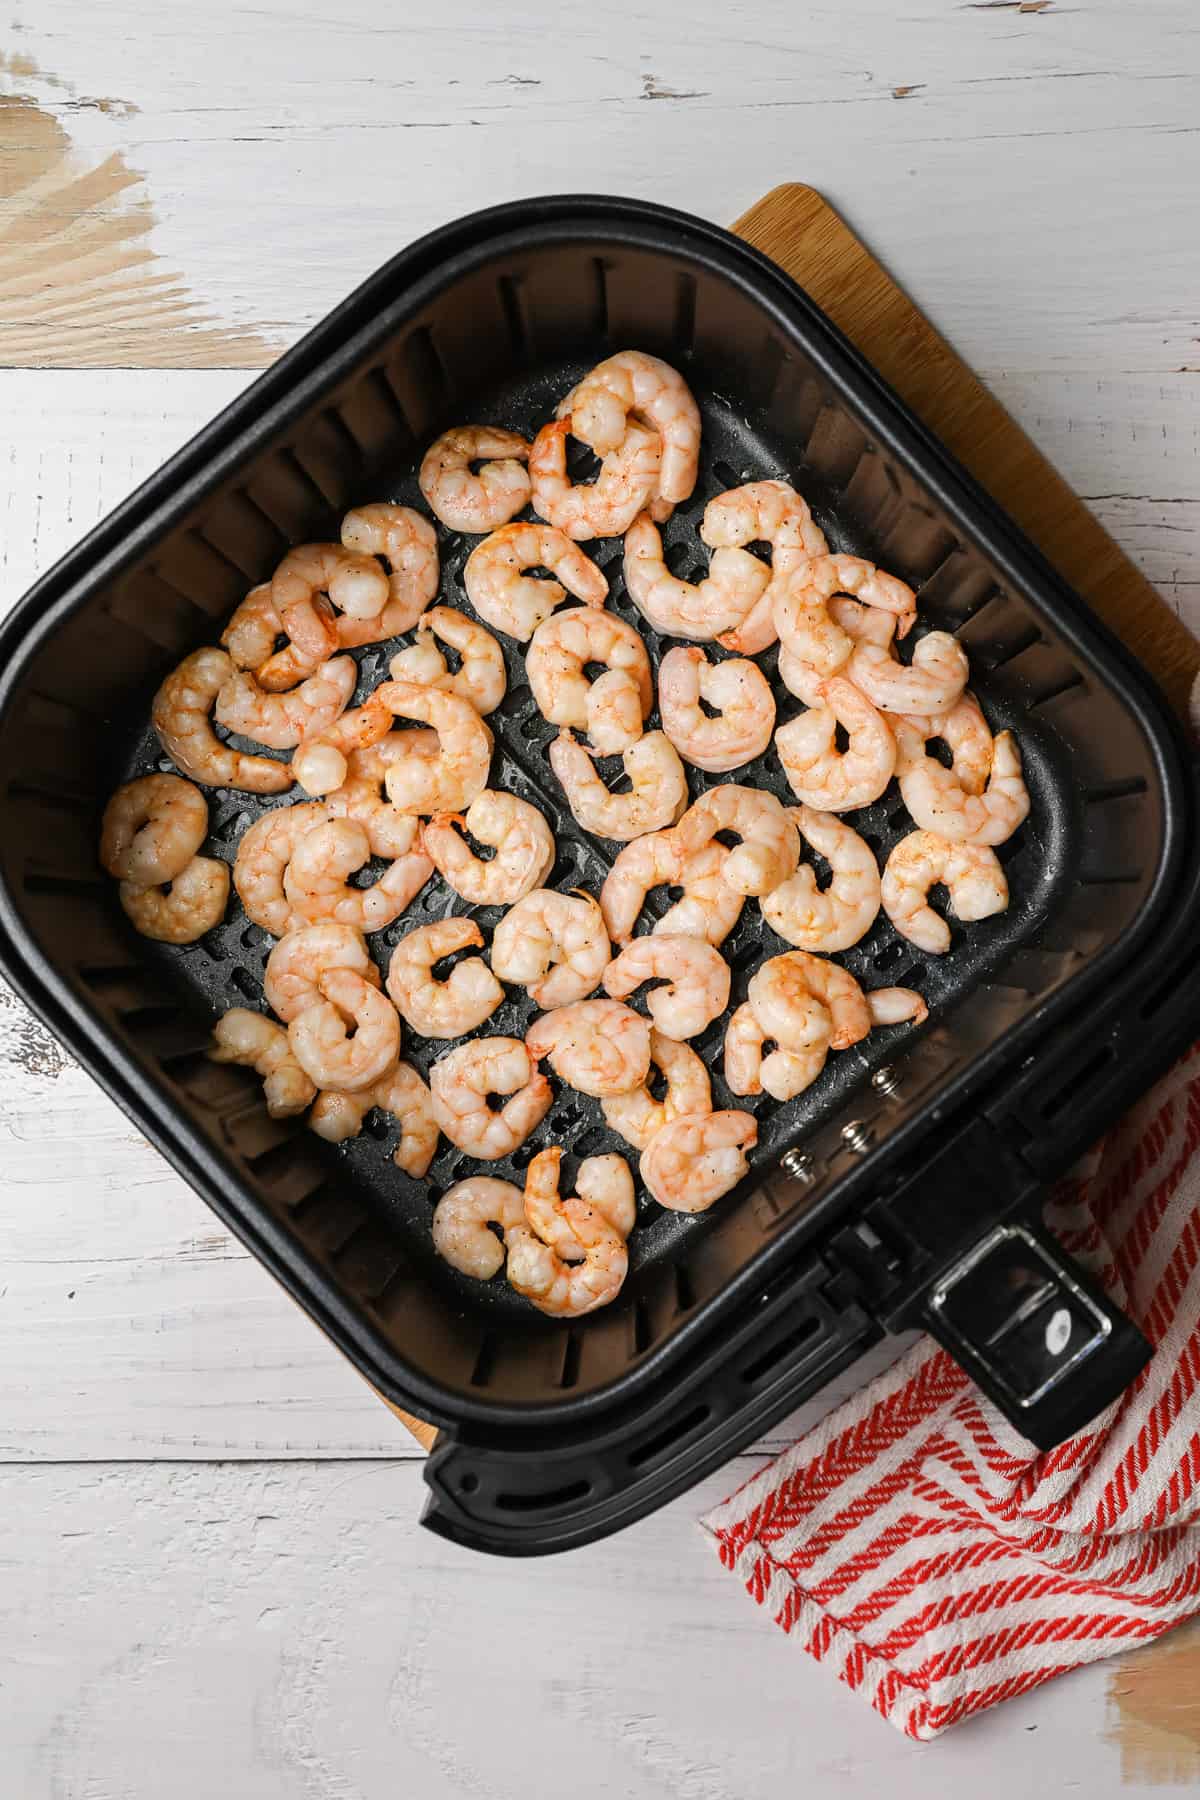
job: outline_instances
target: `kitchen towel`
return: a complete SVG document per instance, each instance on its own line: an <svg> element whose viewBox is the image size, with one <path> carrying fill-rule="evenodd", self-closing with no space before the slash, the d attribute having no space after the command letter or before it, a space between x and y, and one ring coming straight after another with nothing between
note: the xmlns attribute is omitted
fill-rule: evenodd
<svg viewBox="0 0 1200 1800"><path fill-rule="evenodd" d="M1086 1430L1051 1452L1039 1452L1000 1416L946 1353L924 1338L884 1374L822 1421L704 1520L724 1563L783 1630L906 1734L921 1740L1078 1665L1151 1640L1200 1609L1200 1051L1197 1044L1056 1190L1046 1217L1066 1248L1085 1264L1157 1347L1155 1355L1129 1390Z"/></svg>

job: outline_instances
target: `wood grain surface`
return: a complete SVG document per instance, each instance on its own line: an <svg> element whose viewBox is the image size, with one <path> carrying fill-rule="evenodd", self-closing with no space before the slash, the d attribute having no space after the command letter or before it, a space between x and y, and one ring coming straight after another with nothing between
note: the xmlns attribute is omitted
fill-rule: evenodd
<svg viewBox="0 0 1200 1800"><path fill-rule="evenodd" d="M365 274L419 232L481 204L547 189L644 193L726 221L789 173L828 194L1178 617L1200 623L1200 240L1190 226L1200 185L1200 37L1191 0L983 5L877 0L815 10L756 0L741 14L698 0L686 15L578 0L315 7L310 0L21 4L0 37L0 406L6 459L0 537L2 606ZM24 1800L156 1800L167 1778L177 1800L373 1800L399 1787L416 1800L551 1793L764 1800L798 1784L819 1800L855 1790L914 1800L943 1783L1004 1800L1035 1770L1039 1795L1141 1794L1200 1781L1200 1651L1186 1634L1051 1685L923 1751L901 1742L749 1608L693 1529L694 1515L756 1466L748 1457L615 1542L543 1565L483 1563L418 1531L421 1452L358 1377L11 996L0 998L0 1794Z"/></svg>

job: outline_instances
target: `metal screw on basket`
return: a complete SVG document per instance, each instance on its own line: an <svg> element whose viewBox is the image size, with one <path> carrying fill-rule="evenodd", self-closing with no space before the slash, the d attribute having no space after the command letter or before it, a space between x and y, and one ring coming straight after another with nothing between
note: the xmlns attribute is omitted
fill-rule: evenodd
<svg viewBox="0 0 1200 1800"><path fill-rule="evenodd" d="M785 1173L807 1185L811 1185L815 1178L813 1167L813 1159L810 1153L797 1149L791 1149L781 1159L781 1167Z"/></svg>
<svg viewBox="0 0 1200 1800"><path fill-rule="evenodd" d="M874 1133L861 1121L852 1121L843 1128L841 1135L847 1147L859 1154L865 1154L871 1146Z"/></svg>
<svg viewBox="0 0 1200 1800"><path fill-rule="evenodd" d="M871 1076L871 1085L874 1090L885 1097L891 1097L896 1095L900 1092L901 1084L899 1077L894 1069L884 1064Z"/></svg>

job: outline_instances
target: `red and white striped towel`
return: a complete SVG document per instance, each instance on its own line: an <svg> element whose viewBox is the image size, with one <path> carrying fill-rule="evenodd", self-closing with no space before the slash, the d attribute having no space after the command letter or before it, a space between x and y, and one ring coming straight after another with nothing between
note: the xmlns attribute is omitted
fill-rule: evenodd
<svg viewBox="0 0 1200 1800"><path fill-rule="evenodd" d="M1087 1265L1157 1347L1155 1356L1126 1394L1087 1430L1048 1454L1039 1452L996 1412L946 1354L924 1339L867 1388L824 1420L704 1520L722 1559L778 1624L904 1733L927 1740L968 1716L1076 1666L1151 1640L1200 1610L1200 1051L1198 1044L1058 1189L1046 1216L1065 1246Z"/></svg>

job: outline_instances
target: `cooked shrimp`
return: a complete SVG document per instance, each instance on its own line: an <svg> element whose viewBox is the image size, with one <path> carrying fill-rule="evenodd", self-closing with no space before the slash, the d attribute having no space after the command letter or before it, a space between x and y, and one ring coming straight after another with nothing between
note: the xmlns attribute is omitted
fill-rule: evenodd
<svg viewBox="0 0 1200 1800"><path fill-rule="evenodd" d="M566 894L538 888L517 901L499 922L493 935L491 966L501 980L522 985L538 1007L547 1010L587 998L598 987L612 952L599 905L584 893Z"/></svg>
<svg viewBox="0 0 1200 1800"><path fill-rule="evenodd" d="M550 763L565 792L574 817L583 828L602 837L624 841L671 826L687 805L686 775L677 752L662 731L650 731L638 739L622 755L624 773L632 783L629 792L611 793L594 767L594 753L576 741L570 730L563 728L549 747Z"/></svg>
<svg viewBox="0 0 1200 1800"><path fill-rule="evenodd" d="M773 617L778 636L791 657L829 676L843 668L854 648L850 637L829 604L836 595L850 594L894 617L898 634L904 637L916 619L915 595L909 586L858 557L825 554L772 585Z"/></svg>
<svg viewBox="0 0 1200 1800"><path fill-rule="evenodd" d="M553 1096L549 1081L538 1071L523 1041L507 1037L472 1039L439 1057L430 1070L430 1085L435 1115L441 1130L456 1147L478 1160L493 1161L512 1154L538 1125L552 1103ZM501 1110L493 1111L488 1103L490 1095L509 1096Z"/></svg>
<svg viewBox="0 0 1200 1800"><path fill-rule="evenodd" d="M159 941L179 944L194 942L222 920L227 903L230 881L229 869L224 862L196 855L170 880L169 887L121 881L118 889L119 903L140 935Z"/></svg>
<svg viewBox="0 0 1200 1800"><path fill-rule="evenodd" d="M699 937L656 934L634 938L605 969L604 988L614 999L625 999L646 981L666 981L646 994L646 1006L655 1025L662 1035L683 1041L699 1035L729 1004L730 970L719 950Z"/></svg>
<svg viewBox="0 0 1200 1800"><path fill-rule="evenodd" d="M380 987L380 973L370 956L361 933L349 925L328 922L305 926L287 933L272 949L266 965L263 989L266 1001L285 1024L322 998L318 984L319 978L328 968L349 968L376 987Z"/></svg>
<svg viewBox="0 0 1200 1800"><path fill-rule="evenodd" d="M529 465L534 511L573 541L621 535L657 494L663 447L659 434L631 423L619 447L602 459L600 472L593 483L574 485L567 474L566 445L571 432L569 419L550 422L538 432L531 449Z"/></svg>
<svg viewBox="0 0 1200 1800"><path fill-rule="evenodd" d="M590 686L587 705L587 730L592 746L599 755L622 754L643 734L644 716L641 690L635 678L624 670L610 669L603 671Z"/></svg>
<svg viewBox="0 0 1200 1800"><path fill-rule="evenodd" d="M636 1223L636 1200L632 1172L626 1159L617 1152L583 1158L576 1173L575 1187L578 1198L603 1216L624 1239L628 1238Z"/></svg>
<svg viewBox="0 0 1200 1800"><path fill-rule="evenodd" d="M925 745L934 740L942 741L952 754L952 774L963 792L970 795L980 795L984 792L992 766L994 743L992 733L975 696L968 691L948 710L940 715L906 715L904 722L918 734Z"/></svg>
<svg viewBox="0 0 1200 1800"><path fill-rule="evenodd" d="M883 646L891 645L898 623L895 615L844 596L835 595L825 604L832 628L825 640L827 651L835 644L844 643L845 657L831 670L829 664L835 660L827 653L824 667L818 667L793 654L781 641L778 665L779 675L785 686L809 707L821 705L820 689L831 672L846 674L846 665L856 643L867 642Z"/></svg>
<svg viewBox="0 0 1200 1800"><path fill-rule="evenodd" d="M577 1197L559 1198L560 1147L554 1146L535 1155L527 1170L524 1203L527 1227L515 1229L509 1243L507 1275L511 1286L544 1312L557 1317L578 1317L610 1302L620 1290L629 1264L623 1236L598 1208Z"/></svg>
<svg viewBox="0 0 1200 1800"><path fill-rule="evenodd" d="M857 642L843 672L881 711L905 713L936 714L948 711L958 702L970 673L967 655L954 637L942 631L930 631L915 644L910 666L898 662L890 648L868 641Z"/></svg>
<svg viewBox="0 0 1200 1800"><path fill-rule="evenodd" d="M407 1024L420 1035L432 1038L459 1038L476 1029L503 1003L504 990L481 957L471 957L457 963L443 982L432 976L435 963L467 947L483 947L483 935L475 921L461 917L448 917L409 931L393 950L387 974L386 990Z"/></svg>
<svg viewBox="0 0 1200 1800"><path fill-rule="evenodd" d="M875 989L866 995L872 1027L905 1023L922 1024L928 1017L928 1007L923 997L914 990L901 987Z"/></svg>
<svg viewBox="0 0 1200 1800"><path fill-rule="evenodd" d="M684 893L653 929L677 935L701 938L718 945L738 923L745 897L724 882L721 875L730 852L715 841L692 853L684 853L673 831L665 830L645 835L628 843L617 856L601 890L600 904L610 938L621 946L629 942L649 892L659 885L680 886Z"/></svg>
<svg viewBox="0 0 1200 1800"><path fill-rule="evenodd" d="M626 437L630 416L657 432L663 443L653 514L662 520L692 493L697 476L701 429L699 409L681 374L659 358L637 350L617 352L594 367L557 407L558 418L569 418L572 434L602 457L618 452Z"/></svg>
<svg viewBox="0 0 1200 1800"><path fill-rule="evenodd" d="M316 736L328 730L345 710L357 683L357 667L351 657L338 657L322 665L296 688L284 693L265 692L251 671L237 671L221 689L215 705L215 720L226 729L275 749L291 749L310 735Z"/></svg>
<svg viewBox="0 0 1200 1800"><path fill-rule="evenodd" d="M227 650L237 668L255 671L263 688L280 692L313 674L318 666L336 653L338 647L336 618L332 608L325 602L310 615L310 633L305 636L305 650L291 640L282 651L276 652L277 639L287 635L275 601L272 582L263 583L251 590L233 613L220 639L221 646Z"/></svg>
<svg viewBox="0 0 1200 1800"><path fill-rule="evenodd" d="M340 538L345 549L370 562L377 573L386 571L387 593L385 606L374 617L344 617L338 622L339 644L346 649L382 641L410 630L436 596L440 577L436 533L428 520L412 509L392 503L373 503L349 511L341 521Z"/></svg>
<svg viewBox="0 0 1200 1800"><path fill-rule="evenodd" d="M169 882L193 860L208 831L208 807L205 798L194 785L175 776L161 773L135 779L118 788L106 805L101 823L99 859L105 871L116 879L146 886Z"/></svg>
<svg viewBox="0 0 1200 1800"><path fill-rule="evenodd" d="M264 794L284 792L294 780L289 767L271 759L239 752L217 739L209 719L218 695L236 671L227 652L206 646L188 655L159 687L152 704L152 723L164 749L183 773L205 786L227 786Z"/></svg>
<svg viewBox="0 0 1200 1800"><path fill-rule="evenodd" d="M900 785L902 797L917 826L953 841L993 846L1007 841L1028 815L1030 807L1017 741L1011 731L1004 731L995 738L990 776L983 794L973 795L965 790L953 772L925 754L922 736L902 719L897 722L897 736L901 749Z"/></svg>
<svg viewBox="0 0 1200 1800"><path fill-rule="evenodd" d="M422 459L418 478L422 495L437 518L452 530L478 534L493 531L510 520L528 504L531 490L527 468L530 446L518 433L490 426L470 425L451 428L435 440ZM477 473L472 470L473 462L481 465Z"/></svg>
<svg viewBox="0 0 1200 1800"><path fill-rule="evenodd" d="M461 1273L478 1280L488 1280L502 1268L514 1228L525 1226L524 1191L511 1182L485 1176L473 1176L454 1184L440 1199L433 1213L432 1232L434 1247L439 1255ZM489 1228L498 1224L503 1234L503 1239Z"/></svg>
<svg viewBox="0 0 1200 1800"><path fill-rule="evenodd" d="M388 583L377 563L353 545L319 542L294 547L285 556L274 573L271 585L273 603L286 631L306 649L306 631L313 629L318 597L325 596L337 611L360 620L376 619L382 612L388 600ZM324 637L327 627L323 624L315 628L318 642Z"/></svg>
<svg viewBox="0 0 1200 1800"><path fill-rule="evenodd" d="M760 1025L751 1005L746 1002L734 1012L728 1026L724 1042L724 1076L726 1084L736 1096L750 1096L765 1092L781 1103L790 1100L813 1084L824 1068L829 1048L829 1026L802 1049L788 1050L779 1045Z"/></svg>
<svg viewBox="0 0 1200 1800"><path fill-rule="evenodd" d="M535 701L548 722L590 731L601 753L608 753L614 742L611 689L593 685L585 671L588 664L602 664L609 675L621 674L633 688L637 700L631 736L620 729L621 711L617 713L615 734L622 752L641 736L643 721L653 706L653 682L648 654L640 636L631 626L605 608L579 607L556 612L536 627L526 654L526 672Z"/></svg>
<svg viewBox="0 0 1200 1800"><path fill-rule="evenodd" d="M791 788L804 804L818 811L841 812L869 805L885 791L895 769L896 743L889 723L851 682L835 675L820 688L821 703L780 727L775 736L775 747ZM839 724L848 732L849 744L844 753L836 747L836 734Z"/></svg>
<svg viewBox="0 0 1200 1800"><path fill-rule="evenodd" d="M954 843L927 830L914 831L892 849L882 877L882 904L896 929L911 942L932 954L942 954L951 947L950 929L926 902L929 889L939 882L947 888L953 913L963 922L975 922L1006 910L1009 898L1007 880L994 851L987 847Z"/></svg>
<svg viewBox="0 0 1200 1800"><path fill-rule="evenodd" d="M709 642L739 624L765 595L771 579L771 570L751 553L739 548L720 548L712 554L708 575L695 585L672 574L664 561L660 534L649 512L640 514L625 533L623 574L628 595L654 630L673 636Z"/></svg>
<svg viewBox="0 0 1200 1800"><path fill-rule="evenodd" d="M569 594L590 607L604 607L609 587L603 573L566 534L540 522L517 522L500 528L471 552L462 575L469 600L486 624L524 642ZM539 566L550 571L550 579L540 579L524 573Z"/></svg>
<svg viewBox="0 0 1200 1800"><path fill-rule="evenodd" d="M239 841L233 872L233 882L248 917L277 938L304 922L285 893L284 880L292 856L304 836L326 821L328 815L320 804L310 803L287 806L264 814L249 827Z"/></svg>
<svg viewBox="0 0 1200 1800"><path fill-rule="evenodd" d="M453 607L437 606L426 612L418 623L416 644L392 658L389 666L392 679L414 679L446 690L469 702L482 717L494 712L505 696L507 678L503 654L499 643L486 628ZM439 639L460 653L461 665L453 674L434 640Z"/></svg>
<svg viewBox="0 0 1200 1800"><path fill-rule="evenodd" d="M295 1058L318 1087L353 1092L368 1088L396 1061L400 1045L400 1022L391 1001L361 975L346 967L329 967L316 978L320 997L300 1011L288 1026L289 1039Z"/></svg>
<svg viewBox="0 0 1200 1800"><path fill-rule="evenodd" d="M326 820L304 834L294 847L283 878L284 892L294 913L308 923L329 921L350 925L363 932L378 931L400 916L433 873L432 861L418 848L392 861L379 879L367 888L351 886L348 879L371 859L370 839L364 827L348 817Z"/></svg>
<svg viewBox="0 0 1200 1800"><path fill-rule="evenodd" d="M555 1073L577 1091L597 1097L623 1093L643 1082L649 1071L650 1029L645 1019L615 1000L586 1000L555 1008L538 1018L526 1031L526 1046L536 1061L548 1060Z"/></svg>
<svg viewBox="0 0 1200 1800"><path fill-rule="evenodd" d="M471 804L464 816L450 813L436 814L423 828L423 846L443 878L454 891L474 906L513 905L543 883L554 864L556 853L555 839L543 815L531 803L505 792L485 789ZM462 827L471 837L495 850L495 856L486 861L477 857L456 827Z"/></svg>
<svg viewBox="0 0 1200 1800"><path fill-rule="evenodd" d="M349 769L348 758L353 752L371 747L390 734L393 715L379 699L377 689L363 704L344 713L323 728L315 726L298 747L292 761L292 772L298 783L309 793L319 796L333 792L346 781ZM357 670L351 658L338 659L348 661L357 676Z"/></svg>
<svg viewBox="0 0 1200 1800"><path fill-rule="evenodd" d="M778 656L778 674L785 687L808 707L820 706L820 690L827 677L818 669L791 654L781 643Z"/></svg>
<svg viewBox="0 0 1200 1800"><path fill-rule="evenodd" d="M393 861L422 849L420 822L415 816L401 812L382 797L378 780L349 779L333 792L324 796L322 802L327 818L346 818L362 826L367 834L371 856Z"/></svg>
<svg viewBox="0 0 1200 1800"><path fill-rule="evenodd" d="M665 1079L666 1091L661 1099L654 1098L646 1081L623 1094L602 1098L601 1107L607 1123L638 1150L645 1149L657 1131L683 1114L700 1114L711 1110L711 1091L708 1072L699 1057L689 1046L650 1029L650 1064Z"/></svg>
<svg viewBox="0 0 1200 1800"><path fill-rule="evenodd" d="M684 760L708 772L725 773L761 755L770 743L777 712L767 679L753 662L739 658L711 664L699 648L676 646L663 657L659 670L659 704L665 733ZM702 701L718 715L711 718L702 709Z"/></svg>
<svg viewBox="0 0 1200 1800"><path fill-rule="evenodd" d="M400 1060L368 1088L352 1093L331 1089L321 1090L307 1120L309 1127L327 1141L338 1143L358 1134L368 1112L377 1107L396 1119L401 1126L401 1138L392 1159L404 1172L417 1179L425 1175L436 1151L439 1135L430 1092L416 1070Z"/></svg>
<svg viewBox="0 0 1200 1800"><path fill-rule="evenodd" d="M790 944L806 950L826 953L846 949L859 942L873 924L881 905L880 875L872 850L859 834L837 817L802 806L791 813L801 837L828 861L833 877L826 889L819 889L813 867L802 863L792 878L760 899L763 916L773 929Z"/></svg>
<svg viewBox="0 0 1200 1800"><path fill-rule="evenodd" d="M663 1126L640 1156L639 1171L642 1181L655 1200L670 1210L689 1214L704 1211L739 1182L749 1172L745 1152L757 1142L757 1125L752 1115L738 1109L684 1115Z"/></svg>
<svg viewBox="0 0 1200 1800"><path fill-rule="evenodd" d="M745 545L763 539L771 545L771 582L736 626L719 635L723 647L748 656L756 655L773 643L777 635L773 614L773 597L778 584L806 566L810 559L828 551L824 535L816 525L806 502L786 481L770 480L753 482L727 492L708 502L699 532L704 542L715 548Z"/></svg>
<svg viewBox="0 0 1200 1800"><path fill-rule="evenodd" d="M685 853L697 852L721 831L734 832L744 841L729 854L722 870L722 881L744 894L762 895L791 877L799 861L799 839L795 827L782 805L769 792L731 783L714 786L686 811L676 828L679 845Z"/></svg>
<svg viewBox="0 0 1200 1800"><path fill-rule="evenodd" d="M212 1046L207 1053L210 1060L217 1063L232 1063L253 1068L263 1079L267 1112L274 1118L290 1117L304 1111L314 1099L316 1087L294 1056L287 1033L282 1027L262 1014L242 1008L234 1008L224 1013L214 1028Z"/></svg>
<svg viewBox="0 0 1200 1800"><path fill-rule="evenodd" d="M492 751L492 734L472 705L455 694L422 687L419 683L393 680L380 685L372 697L395 715L419 720L437 730L439 745L437 758L413 757L393 762L386 770L384 781L388 799L402 811L419 814L458 810L469 805L486 786Z"/></svg>
<svg viewBox="0 0 1200 1800"><path fill-rule="evenodd" d="M800 1050L809 1047L828 1025L830 1048L839 1051L863 1039L871 1028L869 1010L859 983L847 970L829 960L796 949L766 960L749 980L748 999L759 1025L785 1049Z"/></svg>

